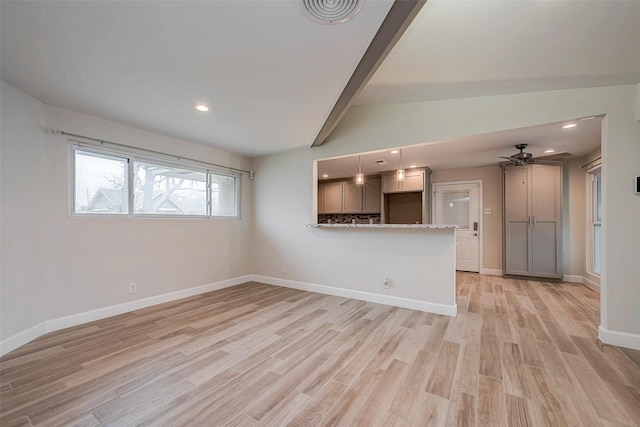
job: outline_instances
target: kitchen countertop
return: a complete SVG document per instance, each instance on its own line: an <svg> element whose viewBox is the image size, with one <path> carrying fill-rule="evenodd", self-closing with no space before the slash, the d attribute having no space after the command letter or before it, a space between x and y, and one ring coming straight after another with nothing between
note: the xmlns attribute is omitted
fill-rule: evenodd
<svg viewBox="0 0 640 427"><path fill-rule="evenodd" d="M337 229L342 228L355 228L378 229L455 229L459 227L456 225L422 224L347 224L327 224L323 223L321 224L308 224L307 227L316 228L326 228L330 229L333 228Z"/></svg>

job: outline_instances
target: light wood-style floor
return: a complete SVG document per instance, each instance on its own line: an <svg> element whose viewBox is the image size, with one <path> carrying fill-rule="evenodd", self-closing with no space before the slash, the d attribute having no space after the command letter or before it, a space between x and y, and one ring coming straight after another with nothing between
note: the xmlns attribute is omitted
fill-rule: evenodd
<svg viewBox="0 0 640 427"><path fill-rule="evenodd" d="M157 306L49 334L1 358L0 425L98 425L217 426L288 425L411 426L430 425L491 426L640 425L640 352L604 345L596 339L599 320L599 295L582 285L549 283L458 273L458 316L453 318L341 298L252 283Z"/></svg>

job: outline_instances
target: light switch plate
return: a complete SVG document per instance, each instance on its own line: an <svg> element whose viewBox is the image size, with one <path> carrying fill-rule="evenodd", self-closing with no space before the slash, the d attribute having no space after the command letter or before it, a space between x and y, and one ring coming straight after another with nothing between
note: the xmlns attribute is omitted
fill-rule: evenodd
<svg viewBox="0 0 640 427"><path fill-rule="evenodd" d="M490 215L491 213L491 208L484 208L484 214L486 215Z"/></svg>

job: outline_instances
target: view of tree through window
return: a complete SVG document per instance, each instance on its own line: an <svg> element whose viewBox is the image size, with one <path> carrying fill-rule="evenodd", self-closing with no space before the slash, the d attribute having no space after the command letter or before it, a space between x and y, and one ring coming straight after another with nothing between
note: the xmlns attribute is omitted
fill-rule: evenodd
<svg viewBox="0 0 640 427"><path fill-rule="evenodd" d="M127 160L123 159L86 152L75 151L75 212L90 213L97 213L124 214L128 213L128 196L126 183L127 179Z"/></svg>
<svg viewBox="0 0 640 427"><path fill-rule="evenodd" d="M209 171L193 169L187 164L182 168L179 163L173 165L152 161L134 160L132 155L122 154L104 154L100 151L74 149L74 195L73 212L83 214L105 214L234 217L238 216L238 187L237 176L232 173L228 174L214 173ZM130 196L134 202L129 206ZM133 177L130 183L128 176Z"/></svg>
<svg viewBox="0 0 640 427"><path fill-rule="evenodd" d="M206 173L193 171L143 162L134 162L134 213L139 214L195 215L207 215L206 178Z"/></svg>

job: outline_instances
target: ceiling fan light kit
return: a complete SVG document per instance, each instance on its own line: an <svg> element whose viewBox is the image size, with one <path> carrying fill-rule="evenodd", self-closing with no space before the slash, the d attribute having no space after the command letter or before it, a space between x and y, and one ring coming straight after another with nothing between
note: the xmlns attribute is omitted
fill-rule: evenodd
<svg viewBox="0 0 640 427"><path fill-rule="evenodd" d="M528 144L522 143L514 147L521 151L509 157L499 157L508 161L499 163L503 166L524 166L528 164L561 165L567 158L573 156L569 153L565 152L552 154L545 156L534 157L531 153L523 152L528 146Z"/></svg>

